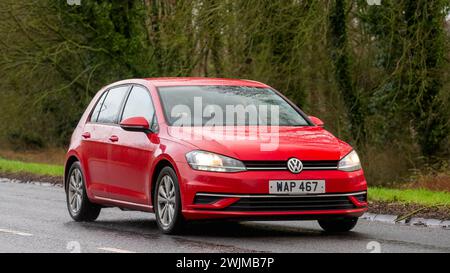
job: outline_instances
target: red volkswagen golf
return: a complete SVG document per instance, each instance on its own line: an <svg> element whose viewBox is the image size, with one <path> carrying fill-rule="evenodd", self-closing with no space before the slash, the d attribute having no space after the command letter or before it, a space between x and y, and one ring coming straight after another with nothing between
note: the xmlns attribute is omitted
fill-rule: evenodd
<svg viewBox="0 0 450 273"><path fill-rule="evenodd" d="M155 213L158 226L165 233L181 232L183 224L191 220L218 219L249 220L317 220L325 231L350 231L356 224L358 219L367 209L367 185L357 153L347 144L326 131L318 118L308 116L285 97L271 87L255 81L226 79L192 78L153 78L121 81L105 87L94 97L73 133L65 167L65 185L68 210L74 221L95 221L103 207L111 207Z"/></svg>

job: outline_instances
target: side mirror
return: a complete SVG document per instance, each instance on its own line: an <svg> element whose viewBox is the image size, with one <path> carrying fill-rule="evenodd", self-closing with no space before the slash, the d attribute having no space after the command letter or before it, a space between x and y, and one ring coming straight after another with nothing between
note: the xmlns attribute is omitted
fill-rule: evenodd
<svg viewBox="0 0 450 273"><path fill-rule="evenodd" d="M144 132L146 133L151 132L150 126L148 121L143 117L134 117L123 120L120 124L120 127L124 130L129 131L140 132Z"/></svg>
<svg viewBox="0 0 450 273"><path fill-rule="evenodd" d="M309 118L315 125L320 127L324 127L324 122L318 118L313 116L309 116Z"/></svg>

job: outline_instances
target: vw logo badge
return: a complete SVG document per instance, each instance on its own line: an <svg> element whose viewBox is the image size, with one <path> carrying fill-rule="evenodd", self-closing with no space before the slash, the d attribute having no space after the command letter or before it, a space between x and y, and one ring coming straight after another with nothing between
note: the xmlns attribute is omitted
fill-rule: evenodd
<svg viewBox="0 0 450 273"><path fill-rule="evenodd" d="M292 158L288 160L287 165L288 168L292 173L297 174L301 172L303 168L303 164L299 159L295 158Z"/></svg>

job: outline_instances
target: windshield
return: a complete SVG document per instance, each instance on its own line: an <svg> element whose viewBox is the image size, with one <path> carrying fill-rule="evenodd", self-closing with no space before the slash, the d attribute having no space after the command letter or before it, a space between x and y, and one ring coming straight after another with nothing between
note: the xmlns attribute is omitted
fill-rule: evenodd
<svg viewBox="0 0 450 273"><path fill-rule="evenodd" d="M172 126L253 126L258 125L281 126L305 126L309 125L302 115L286 101L271 89L265 88L234 86L177 86L175 87L159 87L159 93L168 124Z"/></svg>

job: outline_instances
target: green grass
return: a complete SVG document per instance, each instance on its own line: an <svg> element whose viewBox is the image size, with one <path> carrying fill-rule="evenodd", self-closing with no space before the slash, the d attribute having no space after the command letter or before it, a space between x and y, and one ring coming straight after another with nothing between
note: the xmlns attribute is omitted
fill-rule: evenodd
<svg viewBox="0 0 450 273"><path fill-rule="evenodd" d="M0 172L15 173L26 173L38 175L49 176L53 176L58 177L63 176L64 172L63 166L53 165L34 163L28 163L0 158Z"/></svg>
<svg viewBox="0 0 450 273"><path fill-rule="evenodd" d="M369 199L373 201L382 201L406 203L412 203L424 205L445 205L450 206L450 193L446 192L438 192L422 189L394 189L374 187L369 189ZM28 163L0 158L0 172L17 173L26 173L38 175L61 177L64 172L63 166L34 163Z"/></svg>
<svg viewBox="0 0 450 273"><path fill-rule="evenodd" d="M412 203L424 205L443 205L450 206L450 192L440 192L432 191L424 189L397 189L381 188L375 187L377 188L369 188L369 200L378 201L398 202L403 203Z"/></svg>

